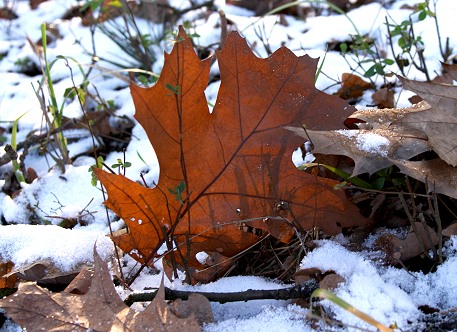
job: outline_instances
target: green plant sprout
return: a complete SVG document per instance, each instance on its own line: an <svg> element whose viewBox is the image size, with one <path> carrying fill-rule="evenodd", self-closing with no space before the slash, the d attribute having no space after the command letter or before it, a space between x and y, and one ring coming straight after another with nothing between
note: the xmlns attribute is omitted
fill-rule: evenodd
<svg viewBox="0 0 457 332"><path fill-rule="evenodd" d="M17 150L17 132L18 124L19 120L28 112L24 113L16 119L13 123L11 137L11 146L16 152ZM21 170L20 171L20 166L17 160L18 159L13 159L12 161L14 173L16 178L19 183L24 183L26 182L23 174Z"/></svg>
<svg viewBox="0 0 457 332"><path fill-rule="evenodd" d="M346 181L349 182L358 187L366 189L373 189L372 185L369 183L357 177L353 177L348 173L341 170L335 167L329 165L318 163L309 163L301 165L297 168L300 170L306 170L313 167L317 167L321 166L326 168Z"/></svg>
<svg viewBox="0 0 457 332"><path fill-rule="evenodd" d="M174 186L174 189L168 188L167 188L169 192L175 196L175 200L180 202L182 205L184 204L182 195L186 188L184 181L181 181L179 184Z"/></svg>
<svg viewBox="0 0 457 332"><path fill-rule="evenodd" d="M410 15L408 20L404 20L399 24L390 23L388 18L386 17L386 24L388 31L389 43L391 47L391 51L394 57L395 61L403 76L406 76L405 68L411 67L411 65L421 72L425 74L427 81L431 81L431 78L427 68L424 55L425 45L421 36L416 35L414 31L413 16L417 16L417 21L422 21L429 17L435 19L441 54L445 63L452 52L449 48L449 40L447 40L446 49L447 50L443 51L439 29L437 21L436 15L430 8L428 0L417 5L417 9ZM401 50L401 54L396 54L393 46L395 42L392 40L398 36L397 44ZM417 56L419 63L415 58Z"/></svg>
<svg viewBox="0 0 457 332"><path fill-rule="evenodd" d="M40 88L34 91L42 104L42 110L48 124L53 129L57 129L61 128L63 119L63 107L59 109L51 75L51 69L53 65L59 58L54 59L51 63L48 62L47 53L47 44L46 25L44 22L41 26L42 47L43 51L44 67L42 67L43 75L43 80L40 84ZM70 162L67 145L67 142L62 131L60 129L54 136L57 147L60 153L60 158L53 157L60 167L63 173L65 170L65 165ZM50 105L46 109L44 97L41 97L39 92L43 83L46 84L51 101ZM53 119L49 119L47 114L48 109Z"/></svg>
<svg viewBox="0 0 457 332"><path fill-rule="evenodd" d="M115 168L119 169L119 173L121 169L124 170L132 165L130 162L124 162L119 158L118 158L116 163L110 166L112 167L110 168L117 169Z"/></svg>
<svg viewBox="0 0 457 332"><path fill-rule="evenodd" d="M181 93L181 87L179 86L173 86L167 83L165 86L168 90L169 90L175 95L180 95Z"/></svg>
<svg viewBox="0 0 457 332"><path fill-rule="evenodd" d="M104 160L102 156L98 156L96 160L96 163L89 168L88 171L89 172L91 173L91 182L92 186L96 187L98 183L98 179L95 174L94 169L95 168L102 168L104 164Z"/></svg>
<svg viewBox="0 0 457 332"><path fill-rule="evenodd" d="M332 172L343 179L342 183L335 186L334 189L338 189L345 188L348 182L355 186L363 189L372 190L385 190L391 188L397 189L405 187L405 176L401 174L397 177L394 176L394 167L392 166L382 169L373 174L370 178L370 182L366 181L362 179L358 176L352 176L348 173L344 171L333 166L328 165L319 163L309 163L298 166L298 169L304 171L310 168L320 166L325 168Z"/></svg>
<svg viewBox="0 0 457 332"><path fill-rule="evenodd" d="M154 37L150 34L142 34L138 27L136 20L129 6L123 6L126 2L115 0L108 3L110 7L114 7L118 9L122 9L122 23L116 20L107 20L103 23L97 24L97 27L118 46L136 62L132 62L124 58L123 63L131 63L126 67L138 67L149 71L156 60L154 51L150 47L159 43L162 39L160 36ZM99 0L91 0L81 7L81 12L89 8L93 11L100 9L100 14L104 14L110 8L103 5L105 1ZM125 68L125 66L117 62L115 65Z"/></svg>

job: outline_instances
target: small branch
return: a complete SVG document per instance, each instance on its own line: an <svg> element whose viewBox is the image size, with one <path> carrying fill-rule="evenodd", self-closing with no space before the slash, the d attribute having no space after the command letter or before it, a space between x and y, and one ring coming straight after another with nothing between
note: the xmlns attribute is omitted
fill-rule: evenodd
<svg viewBox="0 0 457 332"><path fill-rule="evenodd" d="M249 290L241 292L221 293L203 292L181 291L175 290L165 287L165 300L174 300L178 299L187 300L190 294L195 293L205 296L209 301L222 303L242 301L259 300L267 299L284 300L303 298L309 298L312 292L319 287L317 283L313 278L303 284L287 288L274 290ZM124 303L129 306L136 302L142 302L151 301L156 297L157 290L153 292L132 294L124 300Z"/></svg>
<svg viewBox="0 0 457 332"><path fill-rule="evenodd" d="M18 155L16 151L10 144L6 144L5 148L4 149L6 153L0 158L0 166L1 166L8 163L13 160L17 160Z"/></svg>

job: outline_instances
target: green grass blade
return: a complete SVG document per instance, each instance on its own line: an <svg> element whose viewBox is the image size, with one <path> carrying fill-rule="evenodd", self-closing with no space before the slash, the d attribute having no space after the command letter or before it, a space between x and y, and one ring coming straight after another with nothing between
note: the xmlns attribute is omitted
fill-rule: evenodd
<svg viewBox="0 0 457 332"><path fill-rule="evenodd" d="M327 45L325 53L320 65L319 66L316 72L315 77L314 83L316 83L321 72L326 58L326 56L328 52L328 47Z"/></svg>
<svg viewBox="0 0 457 332"><path fill-rule="evenodd" d="M357 177L353 177L348 173L341 170L337 168L332 166L319 163L308 163L302 165L298 167L298 169L303 170L310 167L315 167L322 166L326 168L335 174L347 181L358 187L366 189L373 189L371 184Z"/></svg>
<svg viewBox="0 0 457 332"><path fill-rule="evenodd" d="M379 330L383 332L393 332L394 330L377 321L370 316L360 311L331 292L325 289L317 289L311 294L310 301L310 311L312 308L312 299L317 297L319 298L326 299L339 306L345 310L353 314Z"/></svg>

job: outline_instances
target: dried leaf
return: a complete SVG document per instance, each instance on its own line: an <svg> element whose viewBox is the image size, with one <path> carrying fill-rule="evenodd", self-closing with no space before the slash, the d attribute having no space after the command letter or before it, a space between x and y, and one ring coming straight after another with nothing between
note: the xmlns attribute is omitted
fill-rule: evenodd
<svg viewBox="0 0 457 332"><path fill-rule="evenodd" d="M392 165L394 159L406 160L430 149L427 142L413 135L409 135L400 131L383 129L367 130L351 130L321 131L307 130L306 133L298 128L290 127L286 127L304 138L309 137L313 143L315 148L313 152L323 154L344 155L354 160L355 164L354 168L352 172L352 176L356 176L362 173L367 173L371 174L379 170Z"/></svg>
<svg viewBox="0 0 457 332"><path fill-rule="evenodd" d="M421 96L431 106L422 108L424 110L408 113L397 123L403 126L417 129L422 131L428 136L429 144L440 157L442 159L452 166L457 166L457 142L456 138L457 126L457 86L419 82L400 78L405 88L414 92Z"/></svg>
<svg viewBox="0 0 457 332"><path fill-rule="evenodd" d="M14 266L15 265L11 262L0 262L0 289L5 288L12 288L16 285L17 277L13 275L9 275Z"/></svg>
<svg viewBox="0 0 457 332"><path fill-rule="evenodd" d="M354 110L340 99L325 94L314 88L314 75L317 62L307 56L297 57L288 49L282 48L266 59L257 58L243 39L235 31L230 34L221 52L217 54L221 75L221 85L214 110L209 114L205 93L211 59L200 61L192 48L192 42L181 29L173 51L165 56L164 68L156 85L147 89L132 85L131 90L136 109L135 117L144 128L157 154L160 166L160 178L155 188L146 188L122 176L96 170L97 176L108 192L107 206L125 220L130 233L114 239L121 248L141 262L151 263L150 259L165 240L172 239L176 248L169 262L185 268L196 278L199 269L207 268L204 281L208 281L208 267L203 266L195 257L198 252L217 252L226 257L232 257L254 244L267 232L286 243L293 235L293 226L306 229L319 225L326 234L336 234L346 227L364 224L366 220L359 215L358 211L347 199L343 191L336 191L332 188L337 182L316 177L297 170L291 161L292 152L303 143L303 139L288 132L282 126L306 124L310 128L324 130L339 128L344 120ZM244 225L261 230L262 234L244 231Z"/></svg>
<svg viewBox="0 0 457 332"><path fill-rule="evenodd" d="M445 75L450 77L452 80L457 81L457 64L450 64L442 63L443 68L445 72Z"/></svg>
<svg viewBox="0 0 457 332"><path fill-rule="evenodd" d="M87 267L85 264L81 264L71 270L72 271L63 272L55 266L53 262L49 260L44 259L28 264L24 264L19 267L12 270L6 276L15 276L20 279L30 281L38 281L42 284L51 284L66 285L73 280L80 270Z"/></svg>
<svg viewBox="0 0 457 332"><path fill-rule="evenodd" d="M187 318L193 315L197 320L200 325L214 322L214 318L209 300L203 295L194 293L190 295L187 301L184 301L180 299L175 300L171 306L171 310L176 317L183 318Z"/></svg>
<svg viewBox="0 0 457 332"><path fill-rule="evenodd" d="M454 223L450 225L449 226L442 230L442 235L445 236L451 237L453 235L457 235L457 223Z"/></svg>
<svg viewBox="0 0 457 332"><path fill-rule="evenodd" d="M393 108L395 104L394 99L394 94L392 90L387 88L383 88L379 90L372 94L372 97L373 101L378 108L383 109L388 108L386 109Z"/></svg>
<svg viewBox="0 0 457 332"><path fill-rule="evenodd" d="M192 317L181 319L172 314L165 301L163 282L154 300L143 312L138 312L126 306L118 295L112 282L107 264L94 251L94 271L91 278L89 290L83 295L76 295L69 293L72 288L60 293L53 293L38 286L34 283L22 283L16 293L0 301L0 308L4 309L7 315L23 328L32 331L57 331L86 331L90 329L96 331L111 331L115 330L124 331L152 331L156 330L177 331L201 331L197 321Z"/></svg>
<svg viewBox="0 0 457 332"><path fill-rule="evenodd" d="M335 93L340 97L347 100L349 99L358 98L362 96L365 90L372 89L373 85L370 83L363 80L363 79L356 75L348 73L343 73L342 78L342 83L341 81L342 87Z"/></svg>
<svg viewBox="0 0 457 332"><path fill-rule="evenodd" d="M441 159L434 159L427 161L406 161L398 160L393 162L399 168L402 173L412 177L427 184L428 191L433 192L441 193L454 198L457 198L457 168L449 165Z"/></svg>
<svg viewBox="0 0 457 332"><path fill-rule="evenodd" d="M416 221L415 226L417 233L411 230L405 239L401 239L391 234L385 234L381 236L376 240L375 245L378 249L384 251L386 254L388 259L394 262L400 260L404 262L419 255L425 251L427 251L439 243L438 236L434 230L428 226Z"/></svg>

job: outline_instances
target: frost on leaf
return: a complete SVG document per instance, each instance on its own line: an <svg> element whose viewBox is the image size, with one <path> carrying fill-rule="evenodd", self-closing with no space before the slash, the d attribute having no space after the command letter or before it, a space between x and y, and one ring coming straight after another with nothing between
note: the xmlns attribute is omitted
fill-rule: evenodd
<svg viewBox="0 0 457 332"><path fill-rule="evenodd" d="M140 262L151 264L153 255L163 243L176 248L164 261L171 266L185 269L194 281L208 281L217 277L217 272L231 263L229 259L253 245L268 233L284 242L290 241L296 227L301 230L319 226L326 234L337 234L345 227L365 224L366 220L359 215L358 209L347 200L344 192L332 189L336 182L301 172L293 165L291 158L293 151L305 141L287 130L283 126L305 126L318 130L338 129L353 110L345 101L318 91L313 85L317 61L307 56L298 57L286 48L281 48L265 60L254 55L244 39L235 32L230 34L222 50L217 55L221 76L221 85L213 112L209 112L204 92L207 84L211 58L201 61L193 50L191 41L181 29L172 52L166 55L163 70L157 83L152 88L141 88L132 84L131 91L136 110L135 117L144 128L157 154L160 167L160 178L155 188L146 188L122 176L96 170L97 176L108 192L107 206L125 220L130 233L113 239L122 249ZM204 251L212 257L203 263L195 256ZM130 220L141 220L141 224Z"/></svg>
<svg viewBox="0 0 457 332"><path fill-rule="evenodd" d="M351 176L356 176L362 173L373 173L388 166L395 165L405 174L426 183L429 191L433 191L457 198L457 118L457 86L444 84L418 82L400 78L405 88L415 92L423 98L422 102L407 108L395 109L363 110L357 111L344 121L348 127L355 127L360 129L326 131L320 130L308 130L306 134L298 128L288 127L288 129L305 138L311 139L315 148L313 153L332 155L344 155L353 159L355 164ZM439 158L428 160L410 160L422 153L433 150ZM449 75L457 78L457 66L446 66Z"/></svg>

